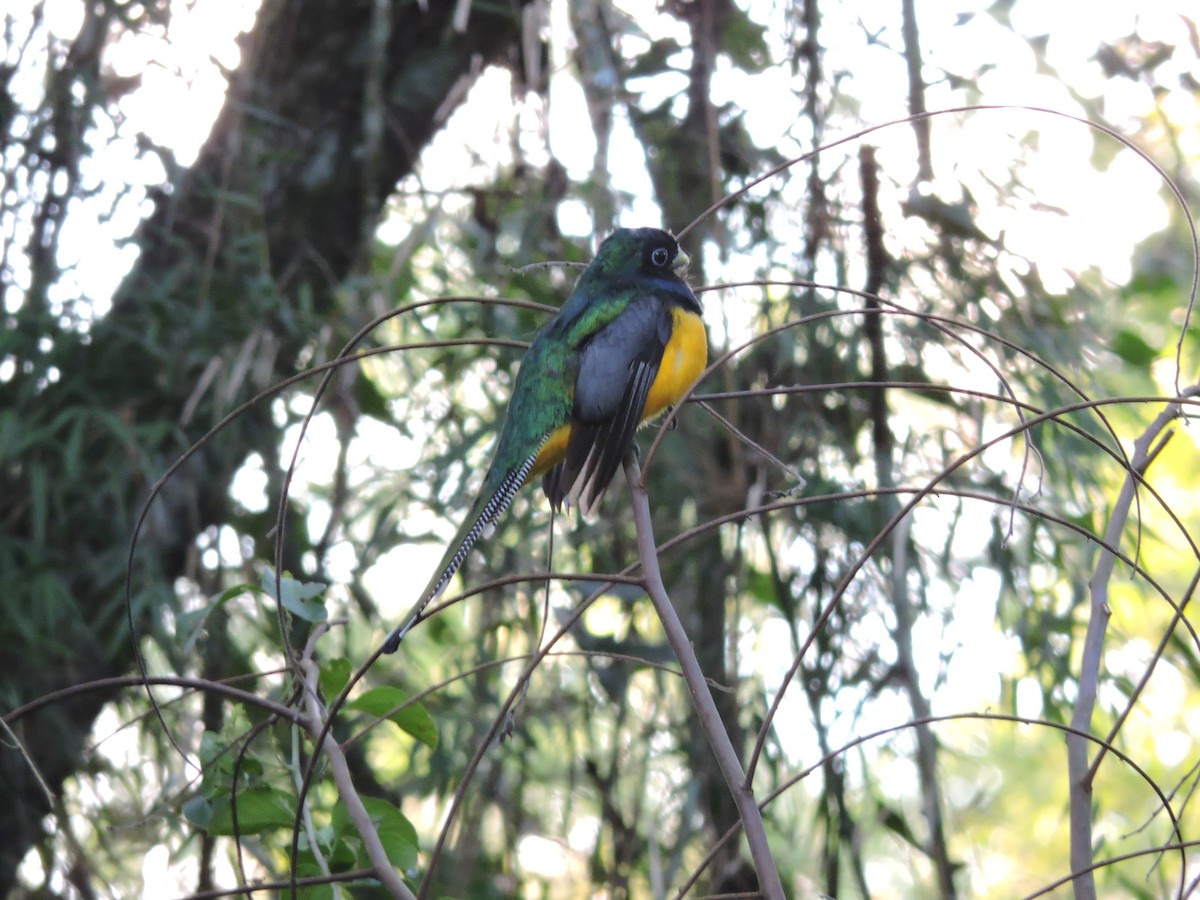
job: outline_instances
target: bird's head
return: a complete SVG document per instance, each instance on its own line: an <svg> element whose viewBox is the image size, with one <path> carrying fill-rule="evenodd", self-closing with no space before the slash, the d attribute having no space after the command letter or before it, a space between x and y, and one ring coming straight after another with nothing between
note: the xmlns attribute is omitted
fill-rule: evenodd
<svg viewBox="0 0 1200 900"><path fill-rule="evenodd" d="M666 231L653 228L619 229L608 236L601 245L588 271L608 278L647 277L656 279L681 280L686 273L690 258L679 246L674 237Z"/></svg>

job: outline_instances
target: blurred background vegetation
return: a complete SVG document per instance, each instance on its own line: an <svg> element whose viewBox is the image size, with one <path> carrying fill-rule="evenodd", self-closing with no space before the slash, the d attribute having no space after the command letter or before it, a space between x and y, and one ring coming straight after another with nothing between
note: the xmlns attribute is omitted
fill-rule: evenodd
<svg viewBox="0 0 1200 900"><path fill-rule="evenodd" d="M0 776L0 895L179 897L289 877L297 794L312 740L250 702L182 686L156 688L157 714L136 682L136 644L151 675L221 682L285 704L296 698L269 566L288 572L287 646L302 648L322 615L341 620L315 644L330 699L407 609L478 485L521 351L547 313L499 299L561 304L574 270L521 265L581 260L617 224L683 227L778 164L830 145L735 197L685 235L716 358L738 347L700 386L646 463L665 580L744 758L763 742L755 779L780 867L795 896L1016 897L1069 875L1065 737L1079 694L1089 589L1136 437L1196 378L1191 220L1200 150L1200 36L1184 4L894 4L733 2L264 0L258 10L221 3L36 0L30 12L5 12L0 111L3 326L0 335L0 709L7 713ZM535 669L503 740L469 763L534 649L612 574L637 561L625 486L618 485L595 520L551 519L540 492L529 489L464 569L462 586L554 570L587 578L497 585L438 614L366 674L334 728L395 862L438 897L673 897L737 818L651 610L636 586L607 587ZM1093 730L1142 768L1105 756L1091 798L1095 860L1145 852L1097 873L1101 895L1159 897L1195 890L1200 855L1152 852L1176 837L1152 785L1169 797L1184 840L1196 839L1200 652L1188 603L1198 570L1195 430L1181 426L1159 447L1119 545L1136 564L1116 567ZM317 768L293 869L320 882L367 865L325 769ZM753 891L753 875L735 841L720 846L689 897ZM314 408L319 375L283 382L331 359L372 318L423 300L373 329L358 349L395 348L335 369ZM1161 171L1101 130L1031 109L961 111L896 122L927 110L1010 102L1053 108L1106 126L1141 147ZM156 491L127 568L134 527L157 482L189 448L196 450ZM282 519L276 517L301 427L311 412ZM421 706L379 722L391 700L421 694Z"/></svg>

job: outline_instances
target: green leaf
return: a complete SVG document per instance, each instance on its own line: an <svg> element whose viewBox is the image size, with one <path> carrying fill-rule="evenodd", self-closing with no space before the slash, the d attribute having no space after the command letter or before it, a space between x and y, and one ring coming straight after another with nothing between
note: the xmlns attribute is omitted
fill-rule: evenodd
<svg viewBox="0 0 1200 900"><path fill-rule="evenodd" d="M752 21L748 15L735 5L731 4L721 30L722 49L726 52L737 66L751 70L762 67L769 54L763 27Z"/></svg>
<svg viewBox="0 0 1200 900"><path fill-rule="evenodd" d="M337 834L332 823L316 829L316 835L324 860L324 864L318 864L306 831L301 833L295 871L298 877L321 876L326 870L337 873L372 867L371 861L362 850L363 844L357 833L351 828L345 836ZM341 882L345 888L354 885L377 885L378 880L369 877L351 882ZM345 892L341 896L356 896ZM302 890L300 896L305 896Z"/></svg>
<svg viewBox="0 0 1200 900"><path fill-rule="evenodd" d="M237 832L243 835L254 834L282 828L290 828L294 821L294 812L291 795L270 788L260 787L237 792ZM183 805L183 813L191 824L213 835L233 836L234 832L232 811L228 795L213 799L201 796L192 798Z"/></svg>
<svg viewBox="0 0 1200 900"><path fill-rule="evenodd" d="M411 870L417 863L418 843L416 830L399 809L387 801L379 798L361 797L361 801L370 816L389 861L403 871ZM335 833L340 836L358 834L344 803L340 802L333 809L332 821Z"/></svg>
<svg viewBox="0 0 1200 900"><path fill-rule="evenodd" d="M360 860L357 851L361 846L361 842L355 838L349 839L344 835L339 835L332 838L326 851L327 861L332 871L345 871L369 864L367 860Z"/></svg>
<svg viewBox="0 0 1200 900"><path fill-rule="evenodd" d="M219 736L219 735L211 731L205 731L201 737L200 756L202 766L207 768L224 752L226 746Z"/></svg>
<svg viewBox="0 0 1200 900"><path fill-rule="evenodd" d="M176 618L176 636L183 638L184 653L190 653L200 633L202 625L214 610L231 599L246 593L262 591L259 586L248 583L243 583L231 587L210 599L209 603L198 609L180 613Z"/></svg>
<svg viewBox="0 0 1200 900"><path fill-rule="evenodd" d="M355 399L361 413L388 424L393 424L393 420L387 400L372 380L360 371L355 379L354 386Z"/></svg>
<svg viewBox="0 0 1200 900"><path fill-rule="evenodd" d="M252 784L254 780L261 779L265 771L262 761L256 755L245 753L240 753L238 747L232 747L217 760L217 769L231 781L236 770L239 779L245 784Z"/></svg>
<svg viewBox="0 0 1200 900"><path fill-rule="evenodd" d="M1111 346L1112 351L1126 362L1139 367L1146 367L1157 358L1158 354L1139 334L1129 330L1121 330L1114 336Z"/></svg>
<svg viewBox="0 0 1200 900"><path fill-rule="evenodd" d="M262 587L268 595L278 600L284 608L301 619L311 622L322 622L328 618L328 612L320 598L328 586L319 582L301 582L285 574L279 580L280 596L276 597L276 578L273 570L268 567L263 570Z"/></svg>
<svg viewBox="0 0 1200 900"><path fill-rule="evenodd" d="M349 660L343 657L339 657L327 661L322 665L319 675L319 684L322 692L327 699L335 697L342 691L349 680L352 670Z"/></svg>
<svg viewBox="0 0 1200 900"><path fill-rule="evenodd" d="M182 807L182 812L186 820L194 826L207 831L214 815L214 806L209 799L201 795L197 795L186 801Z"/></svg>
<svg viewBox="0 0 1200 900"><path fill-rule="evenodd" d="M880 802L877 808L877 819L883 827L895 834L914 848L921 848L922 844L913 833L908 821L902 813L884 803Z"/></svg>
<svg viewBox="0 0 1200 900"><path fill-rule="evenodd" d="M382 686L370 690L346 704L346 708L362 711L378 717L383 717L398 725L405 732L431 748L436 748L438 743L438 733L436 724L428 712L421 704L413 703L405 706L409 699L407 694L398 688L387 686Z"/></svg>

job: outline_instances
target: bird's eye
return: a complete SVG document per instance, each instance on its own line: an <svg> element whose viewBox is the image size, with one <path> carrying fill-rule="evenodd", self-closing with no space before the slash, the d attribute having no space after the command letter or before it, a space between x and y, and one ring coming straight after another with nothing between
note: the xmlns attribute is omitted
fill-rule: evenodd
<svg viewBox="0 0 1200 900"><path fill-rule="evenodd" d="M653 250L650 256L652 264L659 268L664 267L668 264L669 258L669 254L667 248L659 247Z"/></svg>

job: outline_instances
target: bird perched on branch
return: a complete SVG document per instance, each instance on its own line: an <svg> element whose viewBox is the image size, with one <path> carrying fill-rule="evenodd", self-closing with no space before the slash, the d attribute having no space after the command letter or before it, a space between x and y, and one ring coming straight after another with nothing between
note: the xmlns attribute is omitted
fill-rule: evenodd
<svg viewBox="0 0 1200 900"><path fill-rule="evenodd" d="M384 652L393 652L429 603L443 591L476 542L490 531L522 485L539 476L552 507L575 506L585 514L593 512L633 443L635 432L681 399L707 365L707 341L698 300L683 279L689 259L670 234L657 228L615 230L603 243L560 310L537 335L522 360L492 462L475 501L413 610L385 642Z"/></svg>

